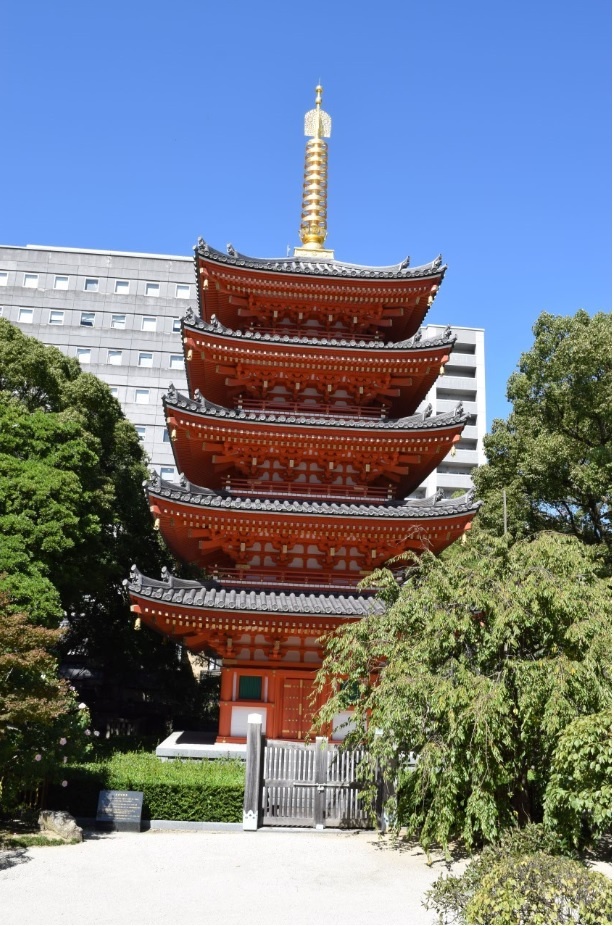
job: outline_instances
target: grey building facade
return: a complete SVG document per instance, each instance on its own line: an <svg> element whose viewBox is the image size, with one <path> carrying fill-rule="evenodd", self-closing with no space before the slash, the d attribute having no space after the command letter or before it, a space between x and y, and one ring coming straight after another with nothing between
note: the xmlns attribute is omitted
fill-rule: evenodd
<svg viewBox="0 0 614 926"><path fill-rule="evenodd" d="M78 359L84 368L106 382L137 429L152 465L165 478L173 478L177 472L163 413L162 397L171 381L181 391L187 390L179 323L189 305L196 306L196 289L193 257L50 247L30 245L24 247L0 246L0 313L24 332ZM471 417L455 450L414 494L419 496L430 495L440 488L447 497L471 487L471 469L484 462L482 443L486 429L484 329L452 327L457 339L450 361L425 400L437 412L451 410L460 400ZM428 325L423 330L426 337L434 337L442 326Z"/></svg>

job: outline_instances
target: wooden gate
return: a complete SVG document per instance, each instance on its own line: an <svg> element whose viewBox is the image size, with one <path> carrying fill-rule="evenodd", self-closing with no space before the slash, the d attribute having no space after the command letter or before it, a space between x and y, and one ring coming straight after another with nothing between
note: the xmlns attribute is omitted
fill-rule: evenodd
<svg viewBox="0 0 614 926"><path fill-rule="evenodd" d="M262 738L260 725L250 723L248 732L244 828L255 829L260 826L329 827L367 828L373 825L372 816L359 795L362 787L357 775L358 766L365 755L364 750L345 750L321 737L310 745Z"/></svg>
<svg viewBox="0 0 614 926"><path fill-rule="evenodd" d="M359 796L360 784L357 780L357 768L364 755L361 750L343 751L337 746L328 743L325 738L318 738L313 745L270 740L264 747L262 782L262 825L276 826L331 827L365 827L369 825L368 815Z"/></svg>

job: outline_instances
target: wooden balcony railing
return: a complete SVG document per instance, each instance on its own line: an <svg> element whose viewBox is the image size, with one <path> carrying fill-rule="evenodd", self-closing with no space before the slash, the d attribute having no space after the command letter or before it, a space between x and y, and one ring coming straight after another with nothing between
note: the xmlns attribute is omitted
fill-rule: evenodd
<svg viewBox="0 0 614 926"><path fill-rule="evenodd" d="M384 419L388 411L382 406L378 408L353 405L332 405L319 402L309 403L304 401L295 401L291 398L282 396L262 399L247 397L238 397L236 404L236 409L249 411L258 410L278 414L292 414L354 418Z"/></svg>
<svg viewBox="0 0 614 926"><path fill-rule="evenodd" d="M381 342L386 336L380 332L374 332L368 333L320 327L291 325L279 325L275 327L258 326L252 326L249 330L263 334L303 338L312 338L325 341L335 340L340 341L348 341Z"/></svg>
<svg viewBox="0 0 614 926"><path fill-rule="evenodd" d="M335 485L299 483L265 482L230 477L226 480L225 487L227 491L236 496L301 499L306 498L325 501L336 500L353 501L357 503L372 502L382 502L393 498L393 491L392 487L346 485Z"/></svg>
<svg viewBox="0 0 614 926"><path fill-rule="evenodd" d="M244 566L244 567L217 567L210 571L213 578L223 584L234 586L277 588L291 588L315 590L342 590L348 592L356 592L358 584L364 576L363 572L339 574L324 573L317 570L301 569L278 569L264 570L257 567Z"/></svg>

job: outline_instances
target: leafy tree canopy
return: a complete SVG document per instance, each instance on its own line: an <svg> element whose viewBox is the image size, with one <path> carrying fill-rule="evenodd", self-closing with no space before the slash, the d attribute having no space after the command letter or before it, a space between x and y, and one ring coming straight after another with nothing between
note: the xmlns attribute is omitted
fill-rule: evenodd
<svg viewBox="0 0 614 926"><path fill-rule="evenodd" d="M400 762L399 821L426 846L462 837L468 846L494 840L505 827L541 818L552 758L562 733L578 718L610 708L610 583L602 578L594 549L569 536L549 532L515 543L475 529L466 545L454 545L439 560L426 551L410 570L408 580L401 590L386 569L375 573L385 605L384 610L339 630L330 638L318 685L332 693L318 719L325 724L353 704L356 726L348 740L368 743L371 753L393 776ZM410 756L416 756L415 770L408 772Z"/></svg>
<svg viewBox="0 0 614 926"><path fill-rule="evenodd" d="M503 531L502 490L506 488L509 532L515 537L527 536L545 528L571 534L587 543L611 546L612 416L611 391L611 317L602 312L590 317L584 310L570 316L540 315L534 327L535 342L531 350L521 356L518 370L508 381L507 396L513 407L507 420L496 420L484 443L488 463L474 472L477 495L486 502L480 514L481 525L498 533Z"/></svg>
<svg viewBox="0 0 614 926"><path fill-rule="evenodd" d="M62 641L63 650L103 668L108 682L101 697L108 702L113 688L115 700L134 685L136 672L148 673L148 700L172 699L176 708L185 697L192 673L179 667L174 647L153 634L134 634L122 582L136 560L144 570L156 574L167 559L153 527L142 486L147 476L146 459L134 427L127 421L107 386L93 375L82 372L78 362L26 335L0 318L0 588L8 594L12 611L26 611L32 621L55 628L66 611L71 628Z"/></svg>

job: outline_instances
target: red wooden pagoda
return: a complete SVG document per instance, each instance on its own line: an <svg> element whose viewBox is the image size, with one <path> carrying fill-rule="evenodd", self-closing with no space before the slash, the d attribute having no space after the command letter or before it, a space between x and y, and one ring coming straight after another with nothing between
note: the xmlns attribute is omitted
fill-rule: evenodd
<svg viewBox="0 0 614 926"><path fill-rule="evenodd" d="M306 115L307 146L301 237L293 257L254 260L229 248L223 254L200 240L195 250L199 316L189 309L182 326L189 396L170 387L163 404L180 476L178 485L153 476L147 490L153 517L175 557L202 566L212 578L204 583L179 579L166 572L160 581L142 576L134 566L129 584L132 607L142 622L195 652L216 653L222 660L219 742L244 742L248 714L258 710L267 736L302 740L310 730L312 681L322 658L321 638L344 622L361 618L378 604L369 593L356 591L357 582L391 558L409 550L442 550L468 530L478 506L469 495L452 500L408 497L457 443L467 419L460 404L452 414L416 410L448 360L455 341L448 329L440 339L422 340L419 329L445 274L441 258L412 269L408 260L382 269L339 262L324 246L326 234L326 163L330 118L321 108L321 88L317 88L316 108Z"/></svg>

